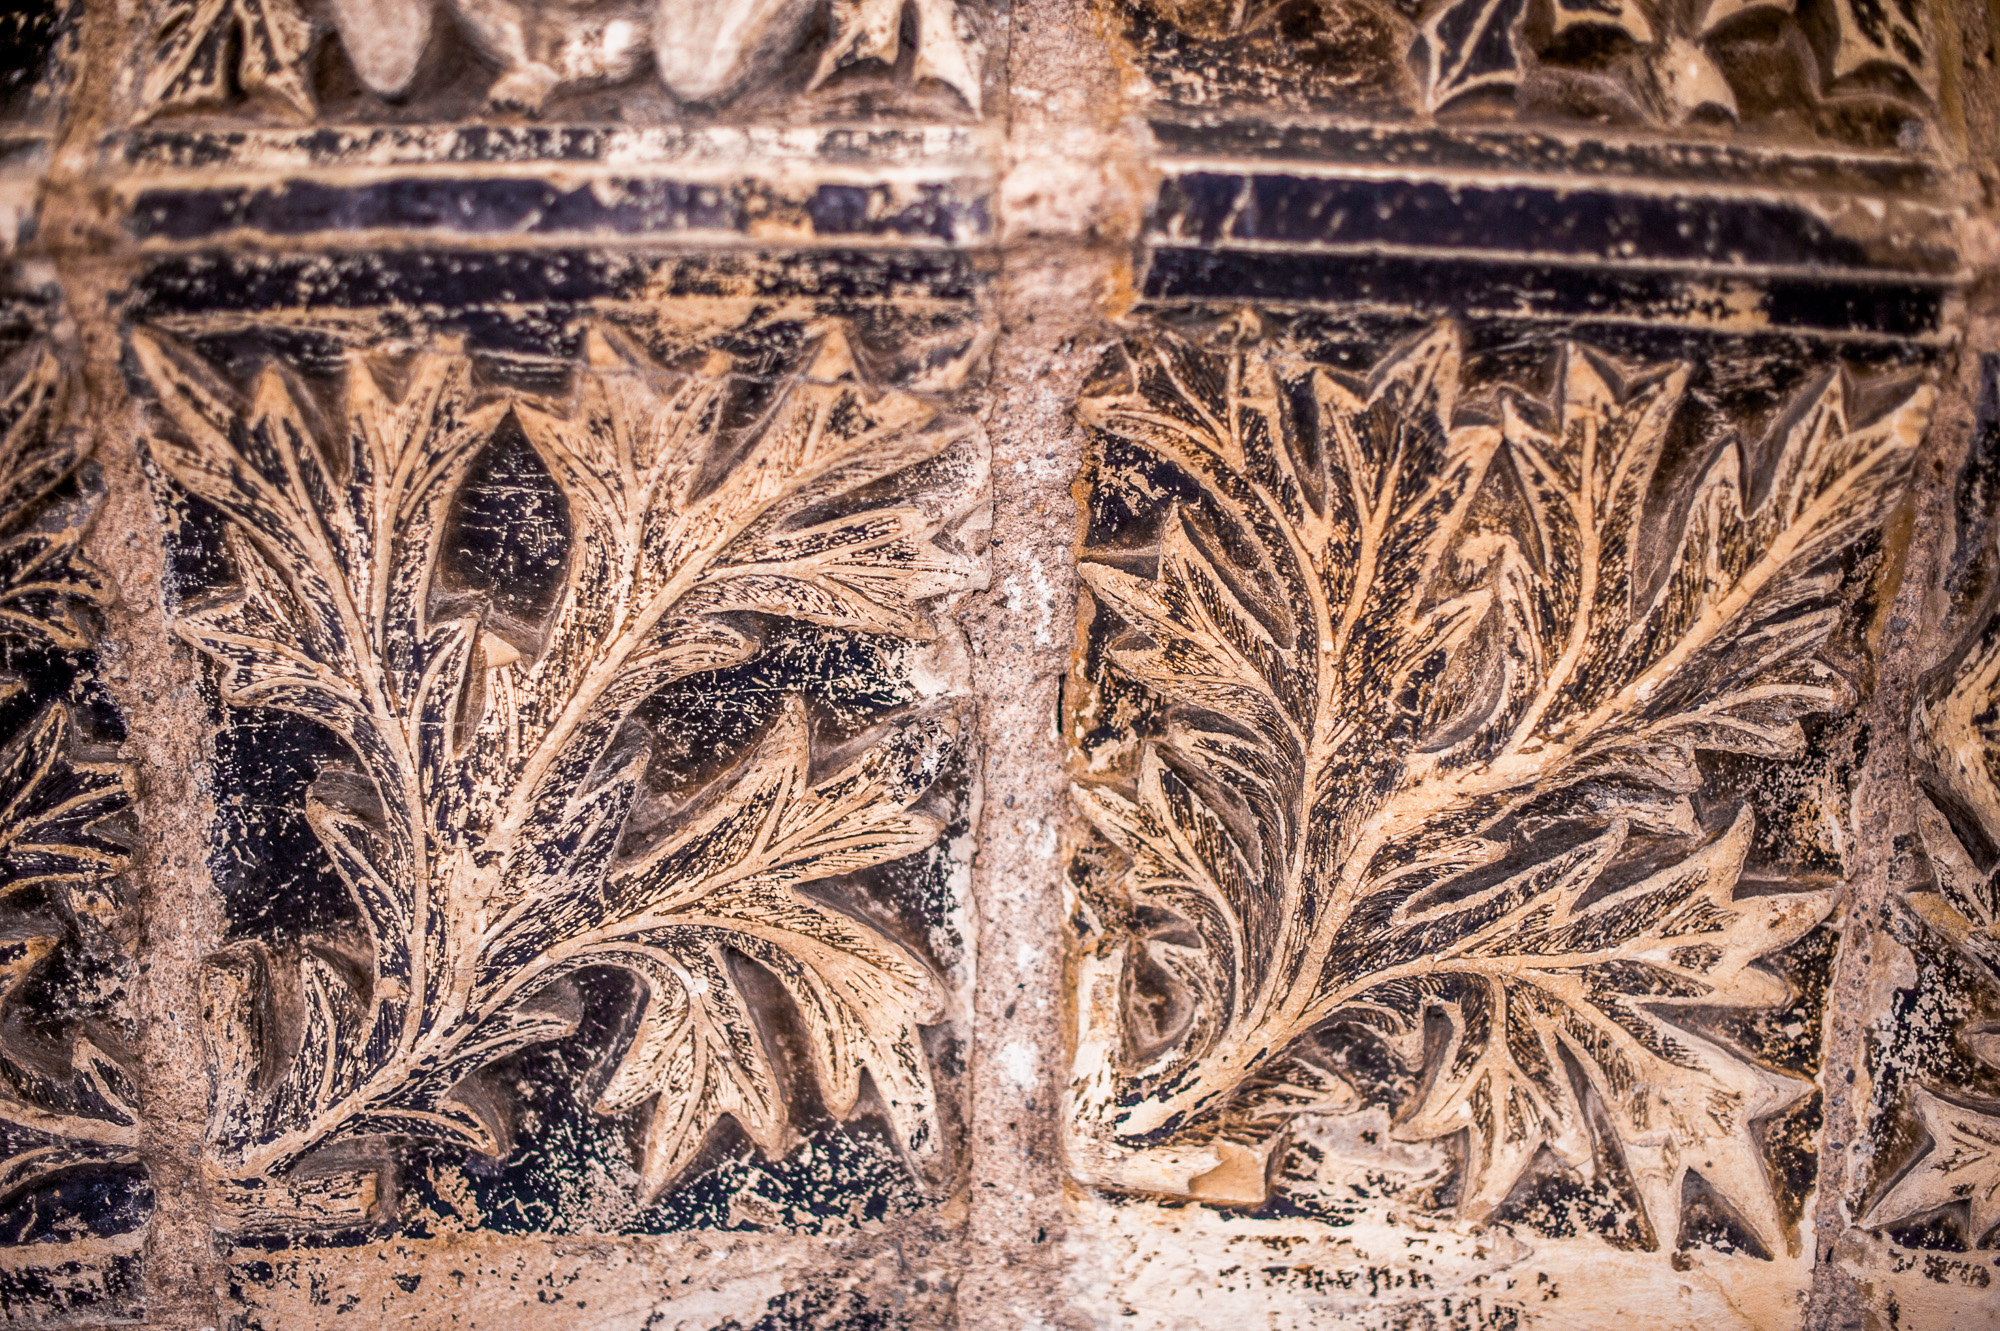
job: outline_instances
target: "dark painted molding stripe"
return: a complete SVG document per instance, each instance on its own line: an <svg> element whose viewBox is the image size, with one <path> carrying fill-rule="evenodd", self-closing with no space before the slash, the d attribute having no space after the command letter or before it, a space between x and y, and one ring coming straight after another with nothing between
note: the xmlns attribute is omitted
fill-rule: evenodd
<svg viewBox="0 0 2000 1331"><path fill-rule="evenodd" d="M126 297L129 316L141 321L200 315L274 315L294 321L299 311L386 311L409 316L437 329L497 328L504 342L506 324L526 308L571 308L581 302L691 298L793 297L838 302L926 301L973 302L982 292L989 266L977 256L949 250L813 249L751 254L727 251L660 253L608 252L600 249L476 250L426 248L345 254L255 254L209 251L161 256L146 267Z"/></svg>
<svg viewBox="0 0 2000 1331"><path fill-rule="evenodd" d="M1644 192L1368 176L1201 171L1167 177L1162 183L1148 231L1158 243L1214 246L1244 243L1291 248L1393 246L1399 249L1645 264L1748 266L1948 276L1960 269L1946 214L1929 209L1899 208L1894 216L1854 201L1757 196ZM1826 211L1843 206L1851 215L1848 230L1835 228Z"/></svg>
<svg viewBox="0 0 2000 1331"><path fill-rule="evenodd" d="M706 233L717 240L754 242L877 239L908 243L957 245L982 243L993 234L989 201L981 194L967 195L956 181L856 184L820 182L791 192L755 181L716 182L620 177L567 186L522 176L468 178L419 175L351 184L292 179L262 185L147 189L134 200L126 220L129 233L142 241L209 241L234 232L288 239L325 233L329 244L354 245L364 233L388 231L538 237L597 235L628 237Z"/></svg>
<svg viewBox="0 0 2000 1331"><path fill-rule="evenodd" d="M1140 289L1144 299L1160 301L1218 301L1323 307L1338 305L1439 316L1530 318L1699 326L1744 331L1791 330L1810 334L1948 341L1951 309L1958 298L1956 282L1941 280L1788 276L1729 279L1723 275L1503 259L1356 252L1339 254L1158 245L1144 253Z"/></svg>

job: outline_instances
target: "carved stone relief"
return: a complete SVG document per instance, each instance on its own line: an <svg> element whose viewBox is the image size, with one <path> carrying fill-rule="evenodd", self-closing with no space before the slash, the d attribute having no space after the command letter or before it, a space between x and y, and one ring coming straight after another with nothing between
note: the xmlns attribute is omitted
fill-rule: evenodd
<svg viewBox="0 0 2000 1331"><path fill-rule="evenodd" d="M953 0L912 0L913 27L900 0L837 0L825 7L788 0L704 0L695 4L578 0L551 7L506 0L331 0L315 6L292 0L149 0L140 17L145 66L130 89L136 118L215 110L280 118L405 119L404 105L431 117L461 115L477 108L620 119L671 118L733 104L770 110L795 97L807 96L822 114L873 110L900 101L952 119L979 114L984 77L983 15Z"/></svg>
<svg viewBox="0 0 2000 1331"><path fill-rule="evenodd" d="M1995 821L1993 771L1995 529L1989 496L1996 461L1994 367L1990 356L1979 367L1983 396L1931 605L1939 626L1956 628L1956 639L1942 636L1933 649L1942 657L1916 691L1910 722L1912 769L1908 824L1896 849L1878 986L1883 1010L1870 1025L1861 1085L1867 1096L1848 1210L1866 1239L1850 1244L1845 1257L1915 1317L1936 1316L1991 1287L2000 1194L2000 1086L1991 1034L2000 996L1991 864Z"/></svg>
<svg viewBox="0 0 2000 1331"><path fill-rule="evenodd" d="M0 1048L0 1301L53 1319L121 1319L137 1306L141 1233L153 1201L143 1161L128 988L135 933L128 868L132 777L120 757L122 719L94 675L98 612L115 593L82 551L99 489L86 460L91 441L74 417L73 368L47 333L22 332L47 323L48 306L28 289L13 296L8 312L18 321L0 372L0 681Z"/></svg>
<svg viewBox="0 0 2000 1331"><path fill-rule="evenodd" d="M1773 363L1756 408L1691 360L1664 363L1569 340L1530 353L1474 344L1450 322L1408 332L1382 354L1310 319L1279 338L1245 315L1199 332L1146 332L1112 354L1078 408L1094 433L1079 661L1068 717L1082 828L1075 868L1079 1006L1071 1161L1094 1186L1420 1233L1485 1226L1624 1250L1798 1256L1809 1191L1834 886L1849 868L1847 802L1860 625L1883 528L1901 501L1934 392L1910 373Z"/></svg>
<svg viewBox="0 0 2000 1331"><path fill-rule="evenodd" d="M1112 521L1086 560L1094 666L1147 696L1162 728L1135 750L1131 795L1089 780L1077 795L1092 826L1132 862L1116 912L1147 924L1106 939L1103 993L1123 996L1124 1012L1087 1013L1085 1040L1122 1040L1135 1063L1079 1108L1105 1122L1105 1179L1260 1203L1270 1126L1355 1098L1336 1070L1355 1055L1312 1039L1343 1018L1375 1030L1424 1091L1399 1112L1399 1140L1471 1133L1455 1211L1483 1220L1509 1196L1542 1148L1585 1172L1597 1156L1582 1096L1600 1099L1654 1243L1674 1237L1688 1170L1701 1169L1767 1245L1780 1225L1749 1131L1805 1091L1665 1015L1680 1008L1764 1009L1790 997L1756 962L1806 937L1832 906L1820 892L1738 897L1759 822L1753 806L1707 814L1701 756L1804 757L1806 719L1845 708L1852 689L1823 652L1841 622L1839 563L1872 540L1898 499L1929 410L1928 388L1862 386L1829 372L1784 404L1765 439L1721 436L1670 504L1647 503L1687 399L1690 366L1625 366L1574 342L1561 347L1547 398L1500 384L1482 420L1462 379L1462 335L1443 324L1352 379L1250 347L1204 350L1167 337L1130 346L1080 408L1125 462L1101 483L1176 495L1152 522L1155 570L1139 577ZM1418 1039L1431 1012L1449 1028L1432 1066ZM1194 1149L1119 1150L1164 1132Z"/></svg>
<svg viewBox="0 0 2000 1331"><path fill-rule="evenodd" d="M324 1307L419 1321L444 1315L468 1241L499 1267L523 1262L567 1310L673 1302L684 1262L748 1271L703 1324L874 1307L875 1294L785 1303L781 1270L867 1283L887 1268L928 1270L918 1307L949 1300L953 1279L933 1262L968 1180L965 1091L974 954L968 872L981 786L958 605L985 583L986 446L967 397L990 346L991 157L977 127L988 77L985 12L960 4L526 5L233 2L139 5L92 152L118 201L111 225L133 260L115 288L122 387L139 404L145 461L165 527L167 619L200 676L215 806L204 846L222 920L198 981L214 1111L193 1133L224 1306L242 1327L310 1325ZM618 1254L622 1276L561 1246L571 1235Z"/></svg>
<svg viewBox="0 0 2000 1331"><path fill-rule="evenodd" d="M1937 19L1918 0L1816 0L1690 5L1621 0L1596 5L1535 0L1438 0L1391 3L1161 3L1133 0L1112 9L1150 86L1173 111L1323 112L1400 119L1436 117L1441 125L1579 121L1606 128L1741 132L1791 140L1801 135L1867 147L1925 147L1940 93Z"/></svg>
<svg viewBox="0 0 2000 1331"><path fill-rule="evenodd" d="M2000 107L1988 13L1909 0L1008 0L31 0L0 24L0 1321L238 1331L394 1326L631 1331L1303 1328L1772 1331L2000 1325L2000 737L2000 421L1991 216Z"/></svg>
<svg viewBox="0 0 2000 1331"><path fill-rule="evenodd" d="M984 443L976 427L938 402L883 381L901 347L869 340L867 322L824 311L731 327L580 325L567 354L532 359L370 338L307 356L271 354L272 336L135 328L129 365L153 406L147 446L179 525L176 629L209 662L220 732L215 864L236 937L203 979L217 1100L208 1135L212 1194L247 1255L319 1228L360 1237L447 1231L655 1233L709 1226L812 1232L935 1204L963 1168L955 1100L970 961L961 849L976 802L958 633L939 615L981 581Z"/></svg>
<svg viewBox="0 0 2000 1331"><path fill-rule="evenodd" d="M1849 1102L1833 995L1851 991L1853 902L1874 892L1873 829L1854 815L1884 741L1877 697L1880 640L1905 567L1911 501L1963 275L1953 193L1935 156L1936 49L1913 10L1894 55L1860 56L1859 23L1889 43L1886 12L1441 6L1391 12L1356 6L1115 12L1144 91L1159 189L1141 232L1137 308L1076 402L1085 445L1078 640L1063 713L1076 808L1069 872L1075 1023L1064 1149L1076 1180L1073 1290L1094 1316L1169 1328L1270 1315L1300 1325L1798 1326L1846 1174L1821 1164Z"/></svg>

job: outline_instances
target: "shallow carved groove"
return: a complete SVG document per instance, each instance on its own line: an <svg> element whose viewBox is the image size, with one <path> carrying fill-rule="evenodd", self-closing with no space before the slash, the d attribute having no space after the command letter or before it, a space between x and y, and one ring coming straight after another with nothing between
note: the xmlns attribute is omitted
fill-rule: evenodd
<svg viewBox="0 0 2000 1331"><path fill-rule="evenodd" d="M172 481L221 512L236 589L182 611L179 631L213 662L228 705L296 712L338 735L347 760L323 770L306 795L305 817L351 893L364 936L313 941L300 956L292 1030L266 1000L273 954L241 947L210 968L211 1035L223 1086L211 1132L214 1168L244 1221L377 1205L385 1194L355 1178L391 1139L506 1151L506 1097L476 1075L502 1058L577 1029L575 980L594 968L629 973L644 997L595 1103L604 1115L645 1107L634 1187L648 1201L679 1176L725 1116L770 1155L790 1147L790 1112L759 996L773 983L795 1017L820 1102L838 1120L871 1103L907 1153L927 1167L940 1159L938 1105L920 1028L942 1017L939 979L914 952L824 886L929 848L942 824L924 805L963 728L947 702L915 706L827 753L803 702L792 696L740 759L685 791L658 789L663 739L638 714L662 689L753 662L787 621L905 641L932 638L937 601L978 583L981 565L960 527L982 492L984 446L972 427L907 394L868 387L838 326L827 325L745 414L741 378L721 355L670 371L607 332L590 332L567 400L484 385L463 355L350 356L330 413L308 387L273 365L241 396L174 342L135 333L135 357L159 405L152 453ZM569 535L545 614L528 623L504 606L506 594L454 591L439 574L450 513L483 449L517 429L561 495Z"/></svg>
<svg viewBox="0 0 2000 1331"><path fill-rule="evenodd" d="M1794 988L1771 961L1822 928L1833 894L1743 880L1758 818L1714 778L1718 755L1767 765L1806 757L1809 726L1850 706L1856 690L1833 661L1880 530L1901 498L1934 395L1926 385L1820 373L1759 431L1723 434L1690 459L1678 425L1688 405L1690 366L1627 364L1575 343L1559 349L1547 391L1467 380L1459 330L1439 324L1354 375L1292 357L1247 317L1201 340L1148 332L1111 357L1079 407L1098 439L1100 474L1165 512L1153 548L1086 547L1083 683L1071 717L1086 835L1077 867L1080 1029L1069 1113L1073 1167L1098 1184L1261 1206L1292 1124L1334 1121L1383 1099L1381 1064L1409 1070L1391 1096L1395 1141L1464 1143L1455 1180L1435 1180L1431 1204L1485 1222L1543 1158L1630 1189L1639 1245L1674 1247L1688 1196L1710 1196L1767 1253L1791 1244L1759 1128L1812 1089L1721 1034L1716 1017L1786 1008Z"/></svg>

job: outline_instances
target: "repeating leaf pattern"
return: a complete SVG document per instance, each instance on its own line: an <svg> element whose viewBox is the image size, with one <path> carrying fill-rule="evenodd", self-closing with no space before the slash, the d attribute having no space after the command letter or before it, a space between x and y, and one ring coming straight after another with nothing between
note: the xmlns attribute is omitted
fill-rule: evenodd
<svg viewBox="0 0 2000 1331"><path fill-rule="evenodd" d="M1694 6L1663 0L1552 0L1537 30L1536 9L1525 0L1442 0L1426 8L1413 39L1424 111L1434 113L1479 90L1516 88L1548 54L1546 47L1569 33L1590 30L1620 38L1634 54L1627 94L1633 105L1656 122L1677 126L1706 110L1734 119L1740 115L1734 88L1711 52L1709 42L1722 27L1750 13L1788 19L1799 9L1794 0L1712 0ZM1816 40L1822 82L1829 86L1869 70L1890 69L1921 100L1935 101L1938 89L1936 40L1916 0L1830 0L1827 21L1805 25ZM1528 35L1531 29L1548 32L1550 40L1539 47Z"/></svg>
<svg viewBox="0 0 2000 1331"><path fill-rule="evenodd" d="M559 92L623 82L651 68L675 97L692 104L725 101L786 57L815 15L815 6L794 0L593 0L551 11L515 0L330 0L327 16L362 84L386 98L407 94L448 2L452 29L501 70L487 94L495 105L534 111ZM319 29L299 0L161 0L149 17L150 64L140 91L143 115L226 105L239 96L267 96L300 117L316 111L310 66ZM913 0L916 22L912 78L935 81L959 94L975 114L981 109L984 44L976 23L955 0ZM827 37L807 86L815 89L841 70L870 61L894 67L902 50L903 0L832 0Z"/></svg>
<svg viewBox="0 0 2000 1331"><path fill-rule="evenodd" d="M359 982L317 952L304 957L306 1010L296 1055L277 1077L260 1076L234 1023L255 1017L255 968L219 964L210 975L219 1060L238 1077L212 1128L220 1156L246 1189L338 1141L405 1135L496 1151L496 1129L458 1088L484 1065L574 1026L559 980L585 966L624 968L644 985L647 1008L599 1106L616 1113L653 1100L641 1174L646 1198L666 1187L725 1114L769 1152L788 1145L789 1111L732 957L753 961L784 987L800 1013L825 1102L838 1116L852 1113L867 1072L903 1145L921 1159L938 1150L935 1098L917 1028L940 1017L937 982L923 962L884 933L806 889L811 884L921 851L941 830L917 805L956 739L950 716L919 715L887 728L860 758L822 774L804 711L789 706L751 753L646 845L628 827L651 753L626 725L640 702L676 680L749 660L760 644L747 612L876 634L929 637L935 600L977 582L979 563L945 534L980 491L981 450L973 429L908 396L866 388L838 328L829 328L748 428L730 422L735 378L724 363L668 374L607 333L591 332L569 401L482 391L464 357L425 355L400 372L362 355L348 365L339 433L316 426L306 390L272 366L241 399L173 343L141 333L134 350L161 408L154 453L169 476L226 514L236 589L182 614L181 632L215 662L229 704L290 710L325 724L351 748L355 779L320 779L305 813L353 896L372 945ZM508 418L524 433L568 505L569 549L563 584L533 643L510 640L475 608L441 612L433 591L446 515L474 459ZM950 457L953 483L883 500L877 482Z"/></svg>
<svg viewBox="0 0 2000 1331"><path fill-rule="evenodd" d="M1120 900L1085 901L1085 1044L1123 1069L1073 1088L1084 1154L1106 1175L1202 1195L1200 1142L1282 1123L1255 1102L1295 1103L1327 1079L1306 1037L1339 1015L1377 1024L1422 1061L1425 1015L1438 1014L1449 1034L1397 1126L1410 1140L1470 1134L1460 1213L1490 1215L1543 1147L1578 1169L1592 1165L1586 1094L1615 1131L1656 1240L1674 1241L1684 1177L1699 1172L1769 1245L1780 1227L1751 1126L1807 1089L1694 1029L1681 1013L1783 1005L1788 986L1756 961L1797 941L1831 910L1823 892L1744 896L1738 885L1754 826L1747 808L1722 827L1696 818L1702 752L1782 760L1805 752L1803 718L1844 708L1852 692L1821 651L1843 615L1843 567L1898 503L1933 394L1911 385L1886 412L1854 418L1855 385L1833 372L1803 390L1760 445L1722 445L1664 506L1655 491L1670 431L1688 393L1688 366L1624 368L1583 346L1564 347L1548 400L1505 387L1483 413L1461 404L1462 347L1454 326L1438 325L1359 377L1285 362L1249 327L1200 343L1166 335L1134 337L1079 408L1093 429L1169 464L1200 491L1166 513L1151 574L1087 550L1081 576L1111 624L1110 667L1169 705L1164 736L1143 746L1131 787L1090 781L1076 792L1087 821L1130 859ZM1150 1051L1121 1037L1120 973L1141 952L1189 996L1183 1029Z"/></svg>
<svg viewBox="0 0 2000 1331"><path fill-rule="evenodd" d="M130 852L105 826L132 804L131 778L123 764L80 758L81 737L66 701L40 705L0 746L0 980L0 1005L10 1002L23 982L75 933L108 924L119 907L110 883L125 868ZM17 372L0 404L0 643L82 657L89 651L88 614L107 594L103 578L81 555L88 507L57 495L84 458L82 440L64 429L65 372L49 348L33 344L10 368ZM70 1034L67 1074L52 1077L0 1042L0 1195L10 1195L78 1165L134 1160L139 1137L133 1084L125 1068L87 1032ZM24 679L0 679L0 697L11 701L31 692Z"/></svg>

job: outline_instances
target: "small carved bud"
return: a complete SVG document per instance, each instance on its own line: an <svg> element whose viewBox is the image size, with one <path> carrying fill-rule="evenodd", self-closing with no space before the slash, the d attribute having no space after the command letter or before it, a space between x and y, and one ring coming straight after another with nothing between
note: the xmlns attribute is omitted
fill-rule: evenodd
<svg viewBox="0 0 2000 1331"><path fill-rule="evenodd" d="M671 93L683 101L703 102L723 100L740 89L744 82L771 57L783 53L796 39L812 8L793 0L660 0L654 22L655 53L662 81Z"/></svg>
<svg viewBox="0 0 2000 1331"><path fill-rule="evenodd" d="M431 35L434 19L434 0L332 0L331 13L343 45L359 79L372 91L388 98L407 91Z"/></svg>

